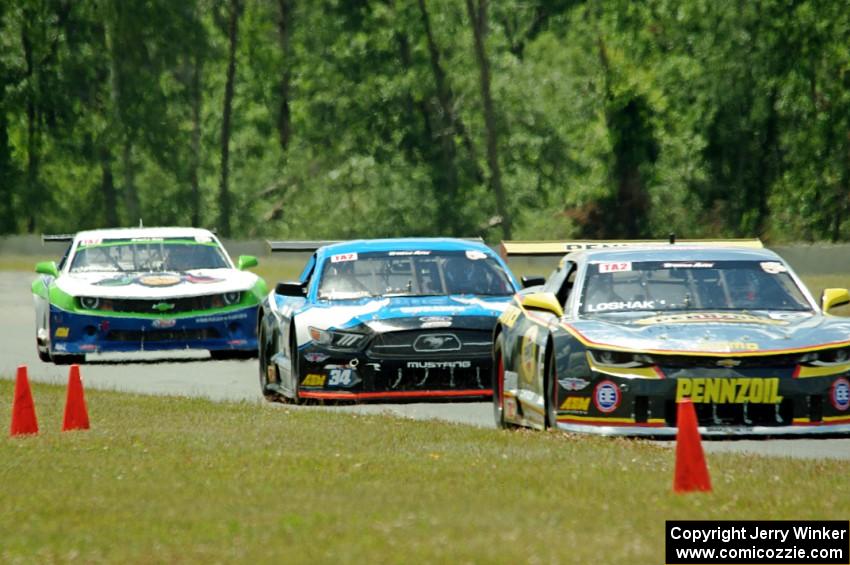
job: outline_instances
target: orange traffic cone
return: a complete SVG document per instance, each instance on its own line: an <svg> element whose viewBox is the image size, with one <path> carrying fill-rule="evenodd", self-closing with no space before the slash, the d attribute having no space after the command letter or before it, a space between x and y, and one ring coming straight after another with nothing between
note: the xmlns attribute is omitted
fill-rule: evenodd
<svg viewBox="0 0 850 565"><path fill-rule="evenodd" d="M17 372L12 413L12 419L10 431L11 436L27 434L38 434L38 428L33 399L27 375L27 367L24 365L18 367Z"/></svg>
<svg viewBox="0 0 850 565"><path fill-rule="evenodd" d="M73 363L70 368L66 402L62 431L66 431L82 429L89 429L89 422L80 375L79 366Z"/></svg>
<svg viewBox="0 0 850 565"><path fill-rule="evenodd" d="M673 489L675 493L683 493L697 491L711 491L710 479L702 447L694 405L690 399L684 399L678 403L677 425L676 464Z"/></svg>

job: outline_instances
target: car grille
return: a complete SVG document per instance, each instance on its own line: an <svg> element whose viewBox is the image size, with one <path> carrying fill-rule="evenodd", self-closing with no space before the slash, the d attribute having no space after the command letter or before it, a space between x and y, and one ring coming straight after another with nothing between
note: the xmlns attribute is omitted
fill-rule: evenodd
<svg viewBox="0 0 850 565"><path fill-rule="evenodd" d="M755 356L748 357L735 355L730 353L728 357L711 357L668 355L651 355L652 362L664 368L677 369L702 368L710 368L714 369L723 366L723 362L730 360L737 363L731 366L737 369L782 367L793 367L799 362L800 354L790 354Z"/></svg>
<svg viewBox="0 0 850 565"><path fill-rule="evenodd" d="M170 329L139 331L137 330L112 330L107 333L106 338L107 341L123 342L131 342L178 341L200 340L209 339L215 339L220 337L220 333L214 328L202 328L200 329Z"/></svg>
<svg viewBox="0 0 850 565"><path fill-rule="evenodd" d="M374 390L399 391L448 390L456 389L461 390L491 390L491 378L489 365L482 364L478 366L447 368L407 368L394 371L386 371L374 374Z"/></svg>
<svg viewBox="0 0 850 565"><path fill-rule="evenodd" d="M150 314L155 313L172 314L211 309L211 308L224 307L225 303L222 294L185 297L169 299L159 299L155 300L145 299L102 299L97 310L130 313Z"/></svg>
<svg viewBox="0 0 850 565"><path fill-rule="evenodd" d="M698 425L707 427L726 426L753 426L774 427L791 425L794 413L794 401L789 398L785 398L778 407L773 404L729 404L695 403ZM664 403L666 425L675 427L677 423L677 406L673 400L669 400Z"/></svg>
<svg viewBox="0 0 850 565"><path fill-rule="evenodd" d="M368 352L370 357L378 359L431 359L436 358L480 356L488 355L491 349L490 332L485 330L475 330L444 328L446 329L386 332L375 337L369 347Z"/></svg>

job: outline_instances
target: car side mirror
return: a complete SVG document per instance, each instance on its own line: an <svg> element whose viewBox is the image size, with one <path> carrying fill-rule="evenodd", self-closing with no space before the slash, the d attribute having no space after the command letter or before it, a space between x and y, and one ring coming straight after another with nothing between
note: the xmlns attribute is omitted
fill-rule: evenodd
<svg viewBox="0 0 850 565"><path fill-rule="evenodd" d="M522 276L521 279L522 287L525 288L542 285L545 283L545 277L536 275L531 276Z"/></svg>
<svg viewBox="0 0 850 565"><path fill-rule="evenodd" d="M298 297L304 297L306 294L306 288L305 284L299 281L278 282L275 288L275 293L283 296Z"/></svg>
<svg viewBox="0 0 850 565"><path fill-rule="evenodd" d="M833 308L850 303L850 291L842 288L827 288L822 293L821 297L822 311L827 312Z"/></svg>
<svg viewBox="0 0 850 565"><path fill-rule="evenodd" d="M37 273L51 276L55 277L59 276L57 265L54 261L44 261L36 264L35 269Z"/></svg>
<svg viewBox="0 0 850 565"><path fill-rule="evenodd" d="M521 296L521 302L524 308L531 310L537 310L551 313L559 317L563 317L563 309L557 298L553 293L547 292L540 292Z"/></svg>
<svg viewBox="0 0 850 565"><path fill-rule="evenodd" d="M258 260L255 256L249 255L240 255L238 259L237 266L238 270L245 270L254 267L258 266Z"/></svg>

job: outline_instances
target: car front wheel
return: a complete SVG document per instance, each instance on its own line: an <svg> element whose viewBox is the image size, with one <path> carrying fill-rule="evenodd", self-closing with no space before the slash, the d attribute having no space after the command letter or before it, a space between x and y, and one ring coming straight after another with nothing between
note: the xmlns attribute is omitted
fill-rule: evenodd
<svg viewBox="0 0 850 565"><path fill-rule="evenodd" d="M505 419L504 406L504 369L503 346L503 339L501 333L496 340L494 348L494 357L493 368L494 372L492 381L493 385L493 399L494 417L497 427L504 429L510 427Z"/></svg>
<svg viewBox="0 0 850 565"><path fill-rule="evenodd" d="M269 390L268 386L270 382L279 382L279 377L276 364L271 359L274 353L273 349L267 343L267 331L264 324L261 324L258 337L259 377L259 381L262 393L267 401L275 401L280 399L280 394Z"/></svg>

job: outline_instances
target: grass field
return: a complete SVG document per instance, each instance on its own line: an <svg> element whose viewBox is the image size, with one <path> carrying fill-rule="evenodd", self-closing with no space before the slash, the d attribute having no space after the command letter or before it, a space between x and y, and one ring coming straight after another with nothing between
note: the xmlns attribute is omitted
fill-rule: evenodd
<svg viewBox="0 0 850 565"><path fill-rule="evenodd" d="M64 394L62 387L33 385L41 435L0 439L0 562L177 562L398 563L402 562L663 563L663 532L666 519L847 519L850 490L844 463L716 454L708 457L715 492L682 496L671 494L674 454L669 448L633 441L568 436L560 433L507 432L434 422L416 422L384 416L363 416L276 405L214 403L202 400L148 397L88 390L87 395L92 430L60 433ZM9 423L12 382L0 381L0 421Z"/></svg>

